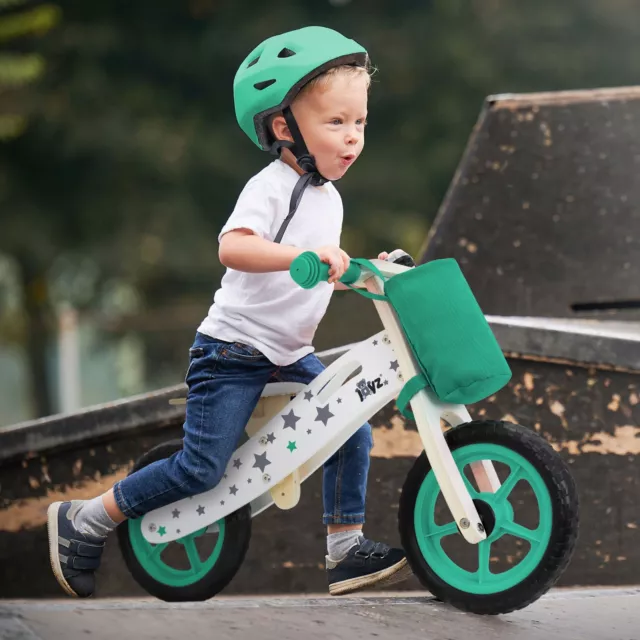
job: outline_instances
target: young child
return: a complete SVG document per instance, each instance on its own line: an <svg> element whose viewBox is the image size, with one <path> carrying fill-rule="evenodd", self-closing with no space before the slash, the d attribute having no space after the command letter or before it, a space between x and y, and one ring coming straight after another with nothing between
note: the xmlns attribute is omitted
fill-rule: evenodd
<svg viewBox="0 0 640 640"><path fill-rule="evenodd" d="M270 381L311 382L324 368L312 350L313 336L350 258L339 248L343 213L341 199L331 181L341 179L363 150L370 76L368 54L359 44L328 28L308 27L267 39L245 59L234 77L235 114L242 129L256 145L280 157L248 181L219 237L219 257L227 269L207 316L198 329L192 348L186 381L189 388L182 450L123 479L106 493L91 500L53 503L47 510L51 564L58 581L68 594L86 598L94 592L94 572L98 567L107 534L126 518L137 518L154 509L214 488L220 481L265 385ZM330 592L336 596L380 583L391 584L411 575L403 550L364 539L365 497L372 437L370 425L364 424L323 467L324 523L327 527L327 570ZM312 249L330 266L330 282L306 291L289 277L290 263L304 251Z"/></svg>

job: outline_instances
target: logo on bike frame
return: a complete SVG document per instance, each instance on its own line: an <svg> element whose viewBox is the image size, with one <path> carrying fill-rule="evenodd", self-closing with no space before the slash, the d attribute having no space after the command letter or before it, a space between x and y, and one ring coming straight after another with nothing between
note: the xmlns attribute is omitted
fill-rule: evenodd
<svg viewBox="0 0 640 640"><path fill-rule="evenodd" d="M359 397L362 403L368 396L376 394L377 390L382 389L383 386L381 377L378 377L370 381L363 379L358 382L355 390Z"/></svg>

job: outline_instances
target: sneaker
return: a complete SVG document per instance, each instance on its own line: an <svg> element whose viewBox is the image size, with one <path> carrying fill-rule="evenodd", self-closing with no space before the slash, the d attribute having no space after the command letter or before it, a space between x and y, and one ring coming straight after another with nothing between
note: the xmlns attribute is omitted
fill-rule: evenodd
<svg viewBox="0 0 640 640"><path fill-rule="evenodd" d="M327 558L327 572L329 584L329 591L331 595L341 595L368 588L377 585L389 585L404 581L413 574L407 561L404 551L389 547L388 545L361 538L360 546L354 545L349 551L344 559L337 563Z"/></svg>
<svg viewBox="0 0 640 640"><path fill-rule="evenodd" d="M94 572L99 566L106 539L83 534L76 529L73 523L73 518L81 504L81 500L72 502L55 502L50 505L47 512L48 518L47 522L50 560L53 572L58 582L69 595L77 597L88 597L93 594L95 586L95 579Z"/></svg>

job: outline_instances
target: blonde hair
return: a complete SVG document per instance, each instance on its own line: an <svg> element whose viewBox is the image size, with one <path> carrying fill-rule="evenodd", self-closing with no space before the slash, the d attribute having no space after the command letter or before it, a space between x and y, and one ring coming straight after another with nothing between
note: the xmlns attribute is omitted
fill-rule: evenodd
<svg viewBox="0 0 640 640"><path fill-rule="evenodd" d="M295 97L294 101L312 91L317 90L321 92L327 91L331 83L337 76L341 76L349 78L358 78L364 76L366 77L366 86L368 91L371 84L372 69L367 65L366 67L351 65L341 65L329 69L325 72L314 78L304 85L300 91Z"/></svg>

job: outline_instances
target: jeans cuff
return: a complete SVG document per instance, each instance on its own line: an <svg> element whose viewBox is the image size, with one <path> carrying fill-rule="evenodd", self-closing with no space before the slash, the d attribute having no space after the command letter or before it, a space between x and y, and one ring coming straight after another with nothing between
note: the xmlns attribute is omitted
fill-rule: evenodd
<svg viewBox="0 0 640 640"><path fill-rule="evenodd" d="M359 514L323 514L323 525L354 524L365 524L365 516L364 512Z"/></svg>
<svg viewBox="0 0 640 640"><path fill-rule="evenodd" d="M128 504L123 494L119 481L113 487L115 501L118 507L125 517L129 519L134 519L140 517Z"/></svg>

